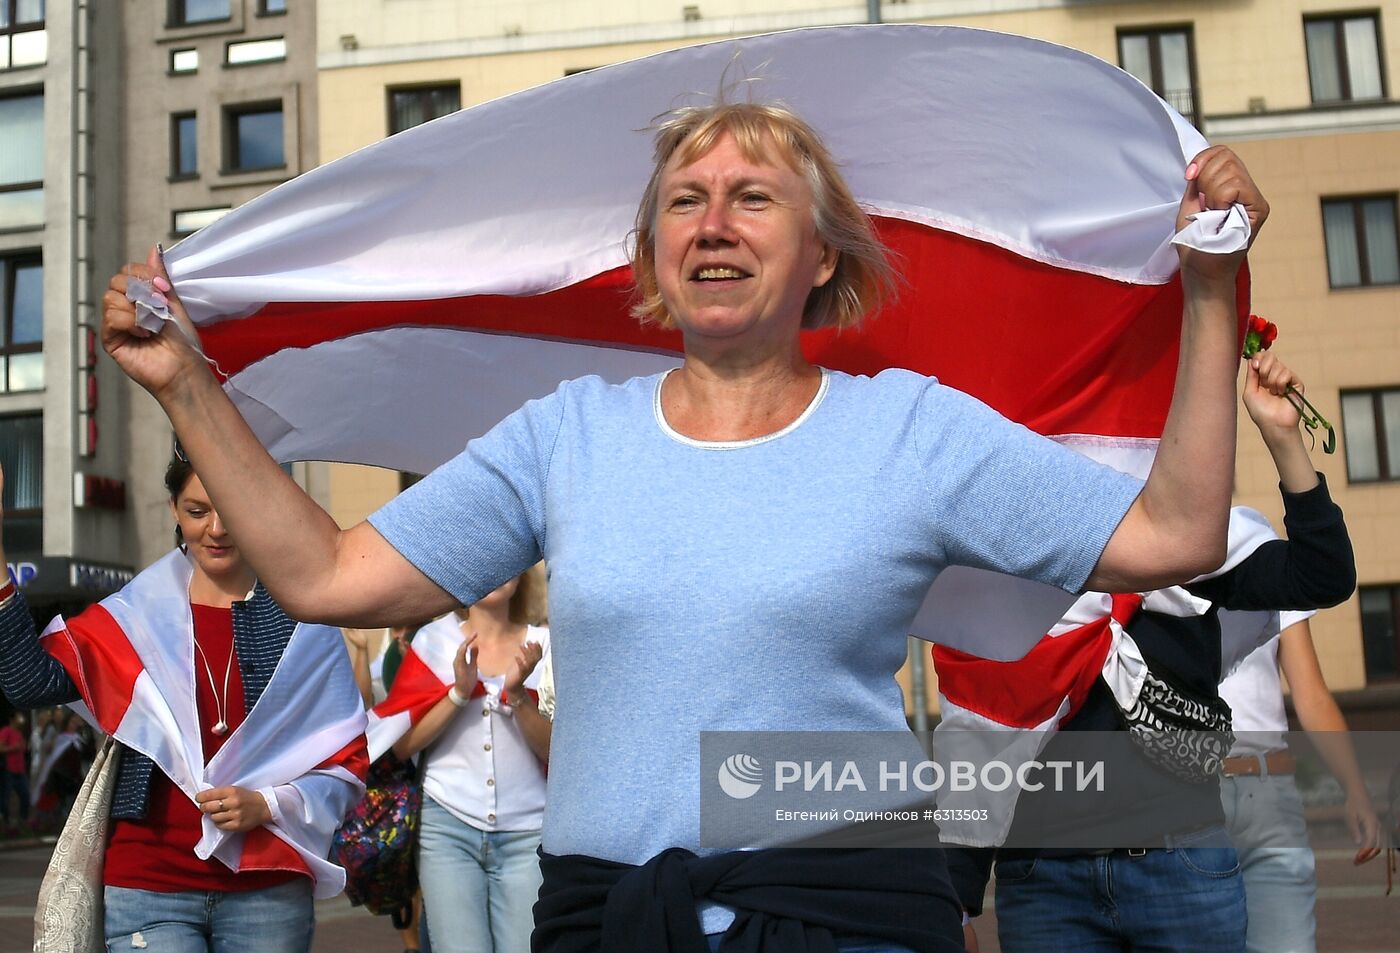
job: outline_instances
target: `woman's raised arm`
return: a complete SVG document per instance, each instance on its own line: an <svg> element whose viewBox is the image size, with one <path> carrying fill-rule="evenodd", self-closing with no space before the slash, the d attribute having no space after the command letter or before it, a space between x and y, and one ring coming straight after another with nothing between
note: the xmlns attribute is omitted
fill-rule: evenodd
<svg viewBox="0 0 1400 953"><path fill-rule="evenodd" d="M1236 432L1236 382L1241 357L1237 335L1236 276L1246 254L1221 255L1180 248L1184 308L1179 363L1171 406L1148 482L1108 542L1085 588L1111 592L1145 591L1179 584L1215 568L1223 561L1233 480ZM1178 217L1177 229L1185 228L1187 216L1205 209L1225 209L1238 202L1246 208L1255 237L1269 214L1269 206L1240 160L1226 147L1211 147L1195 157L1186 169L1187 182Z"/></svg>
<svg viewBox="0 0 1400 953"><path fill-rule="evenodd" d="M130 377L154 396L170 419L183 448L244 556L279 604L296 619L370 628L452 609L458 601L411 564L367 522L345 531L290 478L265 450L186 337L170 328L156 335L137 326L135 307L125 296L129 276L151 281L166 296L170 310L192 336L197 334L174 293L155 249L146 264L130 264L112 279L103 302L102 342L107 352Z"/></svg>

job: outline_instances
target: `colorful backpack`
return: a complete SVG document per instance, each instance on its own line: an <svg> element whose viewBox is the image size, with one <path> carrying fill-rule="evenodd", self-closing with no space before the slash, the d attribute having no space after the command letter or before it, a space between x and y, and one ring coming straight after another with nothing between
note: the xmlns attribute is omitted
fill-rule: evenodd
<svg viewBox="0 0 1400 953"><path fill-rule="evenodd" d="M422 794L420 782L414 764L387 752L370 767L366 795L346 816L332 843L331 859L346 869L346 893L353 905L362 905L374 915L396 914L411 904L418 885L415 854Z"/></svg>

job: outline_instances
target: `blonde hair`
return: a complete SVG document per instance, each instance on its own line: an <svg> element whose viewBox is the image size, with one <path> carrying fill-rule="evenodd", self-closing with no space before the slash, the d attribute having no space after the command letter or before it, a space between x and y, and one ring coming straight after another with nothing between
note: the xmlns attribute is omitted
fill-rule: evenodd
<svg viewBox="0 0 1400 953"><path fill-rule="evenodd" d="M813 196L812 214L818 237L838 253L835 272L824 285L812 289L804 306L802 326L807 329L854 326L866 315L875 311L894 294L894 276L887 250L876 235L870 217L857 202L817 133L790 109L777 105L722 102L707 106L681 107L661 116L656 126L654 168L638 209L630 257L636 283L636 300L631 313L642 321L673 329L675 322L661 296L656 278L654 237L661 175L673 158L686 165L707 154L725 132L731 135L748 162L772 162L772 151L806 179Z"/></svg>
<svg viewBox="0 0 1400 953"><path fill-rule="evenodd" d="M548 611L547 602L547 574L544 562L538 562L521 575L516 589L510 600L508 611L509 618L512 623L542 626L547 624Z"/></svg>

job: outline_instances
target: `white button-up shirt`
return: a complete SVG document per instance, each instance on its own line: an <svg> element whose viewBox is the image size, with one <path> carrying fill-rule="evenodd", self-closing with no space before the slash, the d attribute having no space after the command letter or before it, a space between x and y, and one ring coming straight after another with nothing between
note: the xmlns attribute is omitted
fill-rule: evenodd
<svg viewBox="0 0 1400 953"><path fill-rule="evenodd" d="M427 763L423 780L424 792L460 820L484 831L540 830L545 800L545 765L532 753L508 705L500 703L504 677L481 678L486 694L469 699L425 753ZM525 640L540 643L549 659L549 631L545 628L530 626ZM543 660L526 680L526 687L537 690L543 667Z"/></svg>

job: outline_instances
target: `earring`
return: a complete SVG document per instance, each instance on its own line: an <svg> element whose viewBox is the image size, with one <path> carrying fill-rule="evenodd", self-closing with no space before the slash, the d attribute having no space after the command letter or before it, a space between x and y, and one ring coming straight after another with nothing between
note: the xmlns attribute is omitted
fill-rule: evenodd
<svg viewBox="0 0 1400 953"><path fill-rule="evenodd" d="M183 552L187 552L187 546L183 538L182 530L177 523L174 529L174 537L176 546Z"/></svg>

